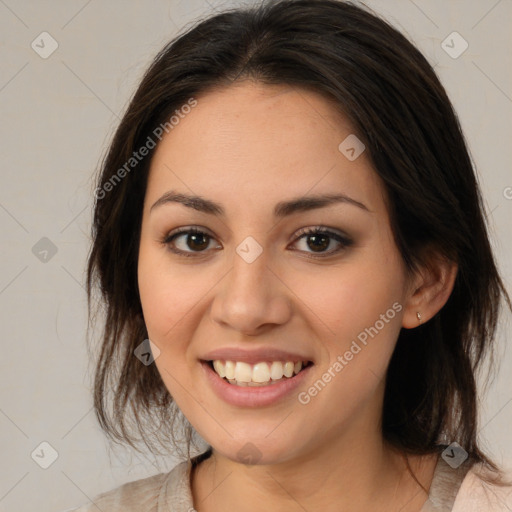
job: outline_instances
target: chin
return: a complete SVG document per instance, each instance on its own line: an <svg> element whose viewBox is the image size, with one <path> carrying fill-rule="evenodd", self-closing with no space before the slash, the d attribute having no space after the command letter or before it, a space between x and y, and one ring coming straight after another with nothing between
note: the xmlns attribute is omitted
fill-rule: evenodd
<svg viewBox="0 0 512 512"><path fill-rule="evenodd" d="M212 445L215 452L237 464L243 464L247 466L272 465L283 463L297 455L297 445L295 442L292 449L291 441L284 443L280 440L270 440L264 437L258 438L254 436L247 436L244 438L232 439L221 445L217 443Z"/></svg>

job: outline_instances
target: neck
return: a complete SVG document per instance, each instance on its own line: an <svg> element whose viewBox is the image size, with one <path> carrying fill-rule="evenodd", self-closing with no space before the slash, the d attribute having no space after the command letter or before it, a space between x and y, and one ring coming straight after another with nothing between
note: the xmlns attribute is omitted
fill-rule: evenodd
<svg viewBox="0 0 512 512"><path fill-rule="evenodd" d="M336 442L325 443L325 437L321 439L322 445L311 446L309 451L303 451L300 456L274 464L248 466L232 460L213 450L212 455L197 466L191 477L194 503L197 512L215 512L228 509L242 512L254 510L254 504L269 512L288 510L321 510L325 512L344 511L361 512L373 509L378 502L380 511L418 512L427 498L425 490L430 487L437 457L409 457L409 463L418 482L410 474L403 456L384 442L377 433L363 435L359 432L356 440L353 436L331 436Z"/></svg>

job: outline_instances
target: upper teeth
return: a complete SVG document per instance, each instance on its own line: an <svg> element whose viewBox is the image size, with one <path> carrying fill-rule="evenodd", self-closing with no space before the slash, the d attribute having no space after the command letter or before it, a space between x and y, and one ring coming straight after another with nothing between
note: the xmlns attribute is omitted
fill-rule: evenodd
<svg viewBox="0 0 512 512"><path fill-rule="evenodd" d="M273 380L279 380L284 376L289 378L300 372L303 366L303 362L299 361L295 363L291 361L282 362L276 361L271 363L263 362L259 362L253 365L243 362L213 360L213 367L220 377L241 382L247 382L264 383Z"/></svg>

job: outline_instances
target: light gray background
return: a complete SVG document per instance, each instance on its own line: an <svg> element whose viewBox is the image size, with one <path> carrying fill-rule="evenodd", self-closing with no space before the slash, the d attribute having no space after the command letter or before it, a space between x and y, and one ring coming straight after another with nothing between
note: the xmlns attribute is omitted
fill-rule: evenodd
<svg viewBox="0 0 512 512"><path fill-rule="evenodd" d="M128 450L109 451L91 408L91 375L85 344L86 304L83 286L92 204L93 174L129 98L152 57L179 30L198 17L230 3L201 0L176 0L143 2L86 0L37 2L0 0L0 90L2 167L0 197L1 262L0 279L0 310L2 330L0 409L1 446L0 511L56 512L88 502L91 497L125 482L170 469L176 460L146 461ZM512 93L510 55L512 44L512 2L508 0L394 0L366 2L414 40L437 70L457 110L478 169L493 228L493 241L503 276L510 291L512 243L510 218L512 213L511 132ZM485 447L502 463L512 461L512 441L508 432L512 423L511 355L503 343L510 338L510 314L505 315L500 326L500 348L501 372L482 401L481 435ZM44 30L50 33L60 46L48 59L41 58L30 46ZM455 60L442 49L442 41L455 30L469 43L469 48ZM30 454L45 440L58 452L58 459L47 469L40 468ZM58 252L44 263L31 250L43 236L53 241Z"/></svg>

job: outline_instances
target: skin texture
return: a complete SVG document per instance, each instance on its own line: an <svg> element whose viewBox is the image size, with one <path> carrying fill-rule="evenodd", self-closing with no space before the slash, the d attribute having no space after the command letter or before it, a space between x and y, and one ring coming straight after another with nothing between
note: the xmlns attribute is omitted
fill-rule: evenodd
<svg viewBox="0 0 512 512"><path fill-rule="evenodd" d="M215 450L191 475L195 509L204 512L233 509L239 511L259 510L358 511L374 509L377 499L380 511L419 511L427 495L406 471L402 457L383 441L380 429L385 375L400 329L418 326L417 310L425 323L444 305L452 289L457 267L437 258L430 269L408 276L392 235L383 187L365 152L351 162L337 148L354 131L328 100L315 93L286 86L272 86L247 81L197 97L198 105L163 138L152 160L143 213L138 273L141 302L150 339L162 351L155 363L168 390L195 429ZM206 380L199 359L212 349L227 347L274 347L307 355L315 363L300 391L307 391L366 328L372 326L397 302L401 309L308 404L299 403L296 392L287 399L266 407L233 407L216 396ZM274 204L287 199L326 193L342 193L365 205L367 210L348 203L339 203L278 219L273 216ZM220 218L173 202L150 208L163 194L169 191L197 195L221 204L226 214ZM173 230L193 226L210 235L201 253L185 234L175 239L173 246L191 254L192 258L174 254L162 241ZM348 236L353 242L345 248L331 237L322 253L298 230L318 226ZM436 460L431 456L408 459L420 483L428 490ZM237 245L251 235L264 251L250 264L236 253ZM249 442L256 446L261 456L255 465L245 467L236 453ZM342 247L337 253L321 256Z"/></svg>

